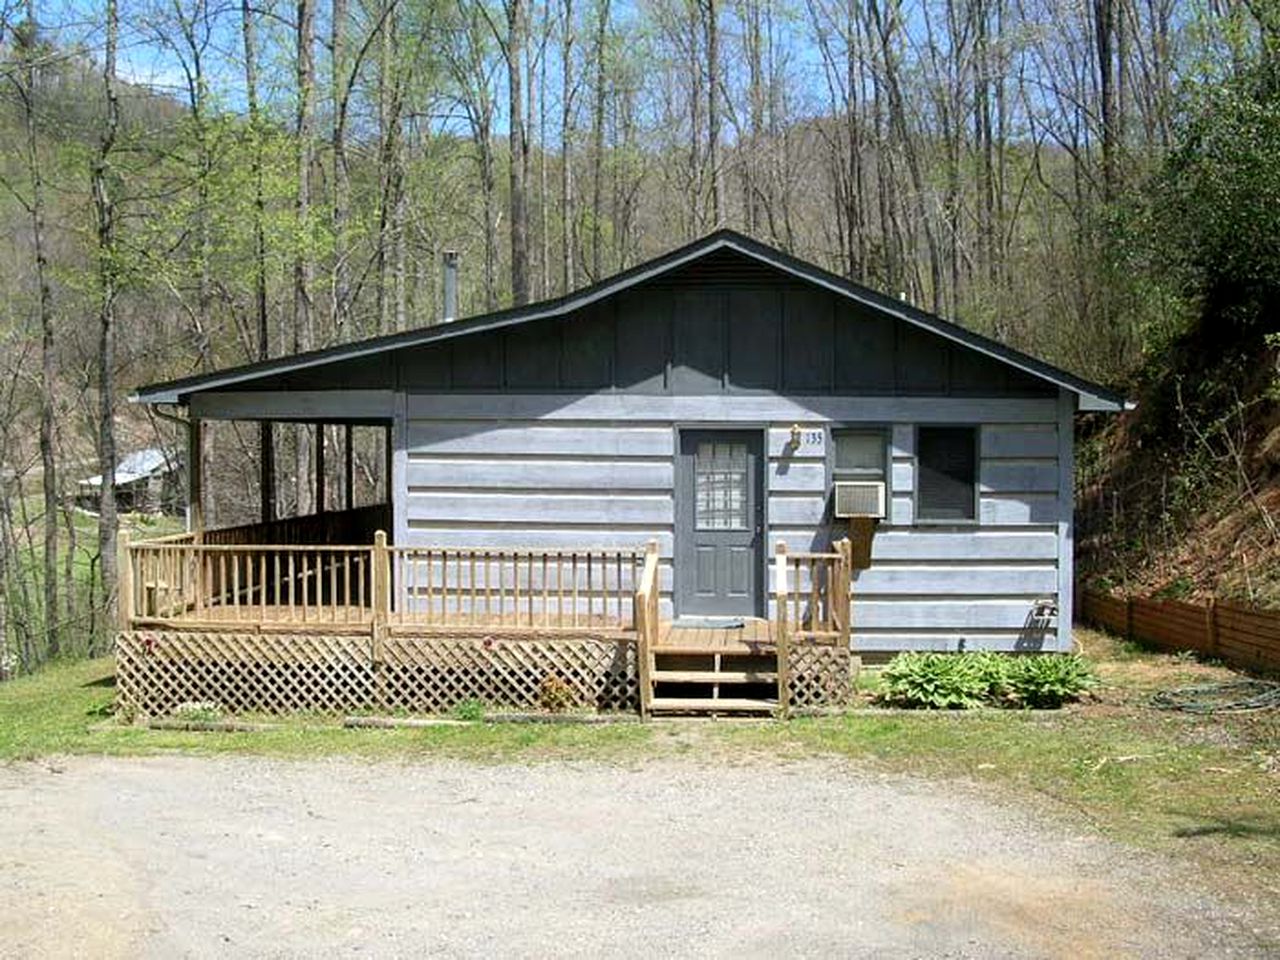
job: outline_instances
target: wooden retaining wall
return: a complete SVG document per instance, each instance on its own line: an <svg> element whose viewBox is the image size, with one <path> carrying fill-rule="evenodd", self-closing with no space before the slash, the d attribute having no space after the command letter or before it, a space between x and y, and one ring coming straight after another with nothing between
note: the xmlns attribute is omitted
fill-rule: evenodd
<svg viewBox="0 0 1280 960"><path fill-rule="evenodd" d="M1125 599L1087 590L1082 592L1078 612L1081 620L1122 636L1167 651L1188 651L1222 660L1235 666L1263 672L1280 671L1280 611L1267 611L1225 601L1211 601L1206 605L1142 598Z"/></svg>

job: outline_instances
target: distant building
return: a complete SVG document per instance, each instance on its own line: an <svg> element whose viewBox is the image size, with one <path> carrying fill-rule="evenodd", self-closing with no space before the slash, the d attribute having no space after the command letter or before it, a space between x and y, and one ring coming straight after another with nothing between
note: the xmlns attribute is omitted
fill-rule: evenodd
<svg viewBox="0 0 1280 960"><path fill-rule="evenodd" d="M180 458L155 447L136 451L126 456L118 462L113 480L118 511L125 512L181 514L186 506ZM79 481L76 502L80 509L96 513L99 508L103 478L100 474Z"/></svg>

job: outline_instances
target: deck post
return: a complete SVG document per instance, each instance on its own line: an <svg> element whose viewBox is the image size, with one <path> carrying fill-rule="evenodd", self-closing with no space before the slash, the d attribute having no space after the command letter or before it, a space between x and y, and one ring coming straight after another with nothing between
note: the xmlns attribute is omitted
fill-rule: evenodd
<svg viewBox="0 0 1280 960"><path fill-rule="evenodd" d="M789 713L789 667L790 639L787 618L788 578L788 559L786 542L780 541L776 548L775 573L775 597L777 630L776 645L777 677L777 696L779 715L785 718Z"/></svg>
<svg viewBox="0 0 1280 960"><path fill-rule="evenodd" d="M348 511L354 509L354 461L353 438L353 425L350 421L344 425L344 475L345 507Z"/></svg>
<svg viewBox="0 0 1280 960"><path fill-rule="evenodd" d="M387 536L384 530L377 530L374 535L374 543L371 553L371 591L372 611L371 634L371 664L374 677L375 698L379 708L385 708L385 679L383 675L383 645L390 612L390 552L387 546Z"/></svg>
<svg viewBox="0 0 1280 960"><path fill-rule="evenodd" d="M276 519L275 462L273 424L271 420L259 420L260 472L260 514L262 524L270 523Z"/></svg>
<svg viewBox="0 0 1280 960"><path fill-rule="evenodd" d="M188 442L187 465L188 487L188 528L194 535L194 543L202 542L205 519L204 515L203 488L203 456L204 450L202 421L198 418L189 418L188 423Z"/></svg>
<svg viewBox="0 0 1280 960"><path fill-rule="evenodd" d="M117 543L117 610L119 630L126 631L130 628L134 615L134 582L129 531L121 530Z"/></svg>
<svg viewBox="0 0 1280 960"><path fill-rule="evenodd" d="M383 502L390 506L394 504L393 491L394 447L394 440L393 425L388 423L384 430L384 486L383 490L384 498Z"/></svg>
<svg viewBox="0 0 1280 960"><path fill-rule="evenodd" d="M851 579L853 564L853 544L847 537L835 544L840 557L837 567L832 601L839 613L839 640L847 651L850 643L852 614Z"/></svg>
<svg viewBox="0 0 1280 960"><path fill-rule="evenodd" d="M315 435L315 493L316 513L326 513L326 472L325 451L326 431L324 422L318 422L314 424Z"/></svg>

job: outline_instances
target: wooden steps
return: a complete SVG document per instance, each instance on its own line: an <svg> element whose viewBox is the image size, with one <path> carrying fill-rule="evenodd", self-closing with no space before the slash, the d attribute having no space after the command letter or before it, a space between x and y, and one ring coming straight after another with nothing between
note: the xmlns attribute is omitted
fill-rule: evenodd
<svg viewBox="0 0 1280 960"><path fill-rule="evenodd" d="M733 698L655 697L651 703L651 709L655 712L671 713L682 712L688 713L771 712L778 706L775 699Z"/></svg>
<svg viewBox="0 0 1280 960"><path fill-rule="evenodd" d="M776 709L779 676L776 647L767 641L767 625L756 625L744 638L740 631L691 629L668 632L664 643L652 648L649 675L652 696L650 708L654 714L714 714L771 713Z"/></svg>
<svg viewBox="0 0 1280 960"><path fill-rule="evenodd" d="M722 670L668 670L658 669L653 674L654 683L740 684L747 683L777 683L777 669L759 669L728 671Z"/></svg>
<svg viewBox="0 0 1280 960"><path fill-rule="evenodd" d="M712 647L694 642L682 642L678 641L658 647L658 652L667 654L693 656L718 654L737 656L772 655L776 647L772 643L765 641L722 641Z"/></svg>

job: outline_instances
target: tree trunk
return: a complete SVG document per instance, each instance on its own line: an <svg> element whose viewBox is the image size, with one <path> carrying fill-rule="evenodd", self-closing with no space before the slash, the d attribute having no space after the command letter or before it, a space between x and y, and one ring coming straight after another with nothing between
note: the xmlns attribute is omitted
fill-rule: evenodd
<svg viewBox="0 0 1280 960"><path fill-rule="evenodd" d="M250 0L242 0L241 10L245 77L250 133L253 140L251 154L251 174L254 192L253 215L253 261L254 311L257 335L257 360L264 361L270 358L265 221L265 198L263 140L266 131L262 128L258 96L256 23ZM259 480L261 519L264 524L276 519L275 458L272 423L262 420L259 425L260 474Z"/></svg>
<svg viewBox="0 0 1280 960"><path fill-rule="evenodd" d="M350 179L346 149L346 131L348 88L346 79L347 63L347 35L348 19L347 0L332 0L331 21L331 94L334 114L331 145L332 155L332 197L331 224L333 236L333 292L332 321L335 329L344 330L349 318L349 256L347 226L350 210Z"/></svg>
<svg viewBox="0 0 1280 960"><path fill-rule="evenodd" d="M509 167L511 266L512 296L514 305L525 305L529 299L528 217L526 190L529 159L527 134L525 129L523 60L527 26L524 0L508 0L506 5L508 30L505 46L508 75L509 105Z"/></svg>
<svg viewBox="0 0 1280 960"><path fill-rule="evenodd" d="M58 518L58 475L56 457L56 413L55 399L57 364L45 236L45 216L43 172L38 151L36 108L37 97L35 60L38 40L34 0L27 0L27 21L30 35L22 69L21 94L28 166L32 181L32 197L29 210L31 216L34 269L37 291L36 303L37 321L41 337L41 360L39 445L41 457L44 513L43 522L43 590L45 655L54 658L60 653L57 558L59 538Z"/></svg>
<svg viewBox="0 0 1280 960"><path fill-rule="evenodd" d="M707 110L708 132L707 158L709 170L712 228L716 229L723 225L722 194L723 196L722 175L719 150L720 130L720 85L718 11L716 0L702 0L707 60Z"/></svg>
<svg viewBox="0 0 1280 960"><path fill-rule="evenodd" d="M890 11L882 11L877 0L871 0L872 15L877 27L880 42L881 62L888 96L889 120L907 164L915 201L915 218L924 233L932 291L931 301L934 312L941 312L941 267L934 230L925 201L926 186L922 166L915 141L911 137L907 122L905 98L902 91L897 66L897 57L893 47L893 37L899 26L899 0L890 0Z"/></svg>
<svg viewBox="0 0 1280 960"><path fill-rule="evenodd" d="M1103 200L1108 203L1112 200L1115 182L1115 114L1114 53L1115 18L1114 0L1093 0L1096 53L1098 70L1101 130Z"/></svg>
<svg viewBox="0 0 1280 960"><path fill-rule="evenodd" d="M377 282L376 295L379 333L402 329L404 324L404 181L401 121L403 108L402 73L399 63L399 22L393 6L385 6L383 13L380 38L378 101L378 231L375 255Z"/></svg>
<svg viewBox="0 0 1280 960"><path fill-rule="evenodd" d="M538 58L537 109L539 157L538 162L538 223L540 250L539 263L540 270L539 297L545 299L551 297L551 254L549 229L547 119L547 48L549 44L551 27L547 24L540 38L540 52ZM534 99L531 92L530 99L531 110ZM531 67L530 75L532 83L533 72Z"/></svg>
<svg viewBox="0 0 1280 960"><path fill-rule="evenodd" d="M315 86L313 43L315 11L312 0L297 0L296 61L297 106L295 131L296 139L296 177L295 218L298 248L294 263L293 319L292 346L296 354L310 349L312 342L312 312L311 289L314 271L311 246L311 169L313 161L312 126L313 122ZM309 428L306 424L296 426L295 472L297 516L312 513L311 452Z"/></svg>
<svg viewBox="0 0 1280 960"><path fill-rule="evenodd" d="M560 197L562 228L562 293L566 294L572 291L576 284L574 256L575 242L575 223L573 169L573 114L575 89L573 79L573 46L575 41L572 0L563 0L562 41L561 156L561 170Z"/></svg>
<svg viewBox="0 0 1280 960"><path fill-rule="evenodd" d="M20 660L9 644L10 627L9 606L9 560L12 548L9 536L9 526L8 518L10 493L6 477L7 459L0 451L0 682L10 679L15 675L20 664Z"/></svg>
<svg viewBox="0 0 1280 960"><path fill-rule="evenodd" d="M601 227L603 216L603 193L606 86L606 45L610 15L610 0L597 0L598 16L595 55L595 95L592 122L593 153L592 158L592 281L600 281L603 271L603 240Z"/></svg>
<svg viewBox="0 0 1280 960"><path fill-rule="evenodd" d="M105 615L109 624L114 624L117 600L117 542L118 522L113 480L117 461L114 427L115 399L115 352L116 342L115 302L117 293L116 266L116 214L108 175L119 123L119 105L115 76L119 24L117 0L106 0L106 29L103 72L105 110L98 152L92 167L92 191L96 220L98 275L100 287L98 373L99 412L98 435L99 472L102 478L98 525L100 568Z"/></svg>

